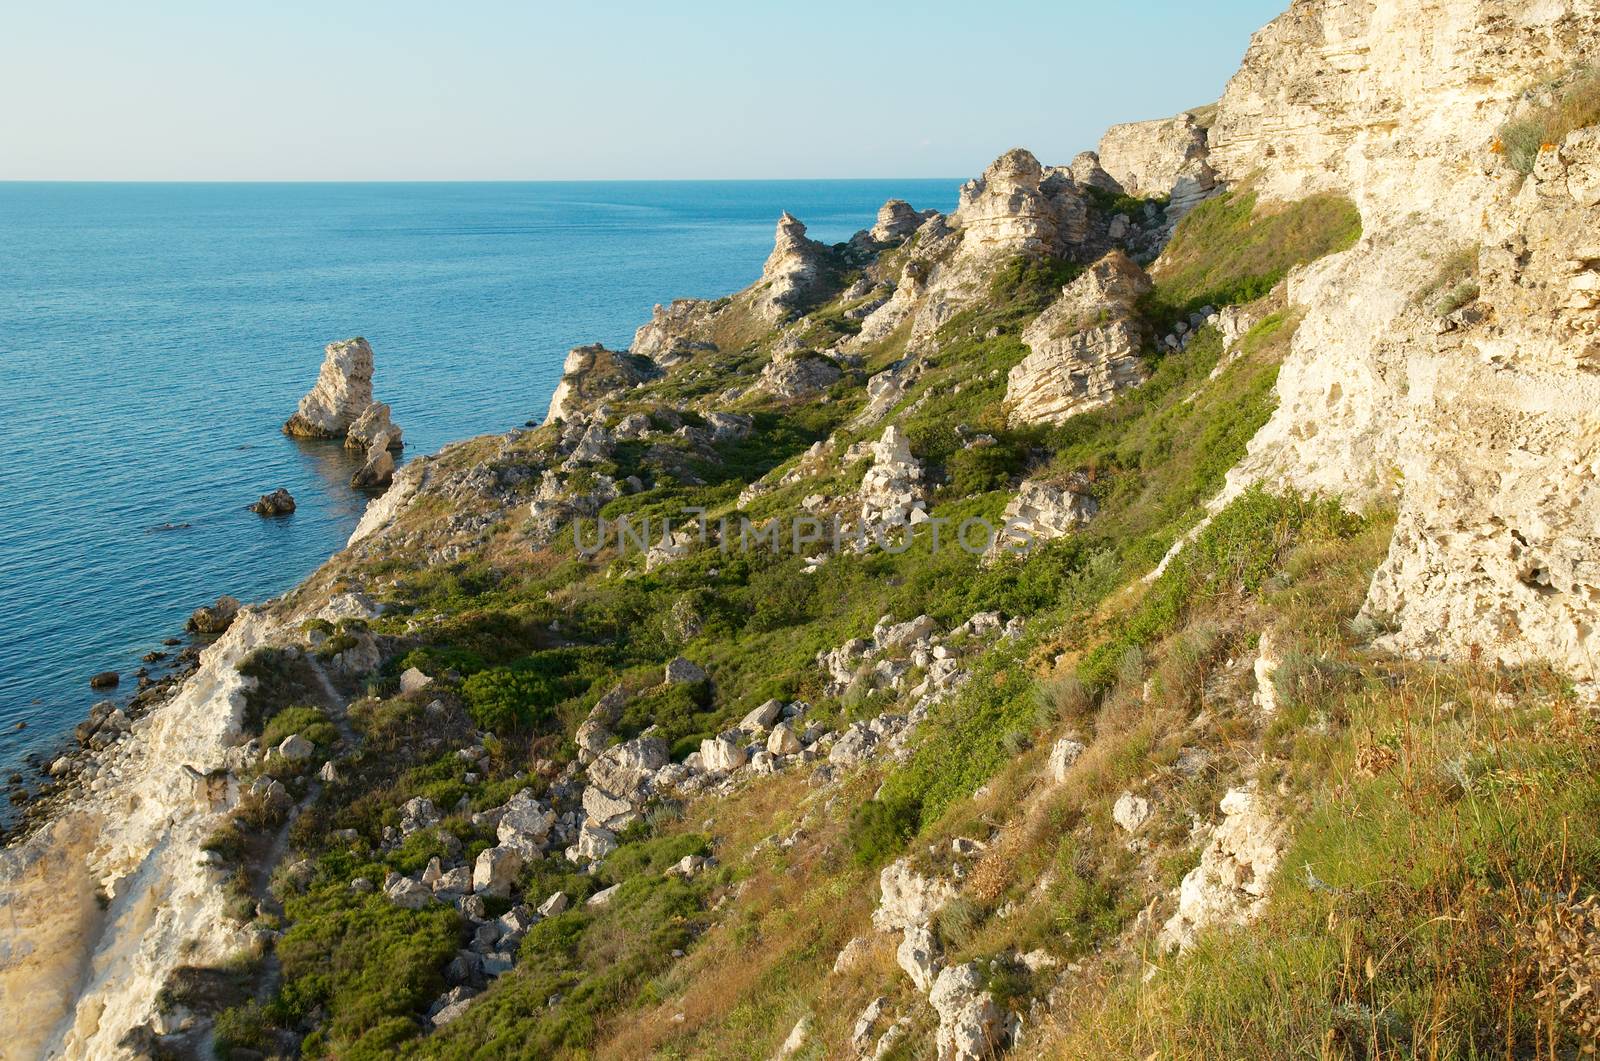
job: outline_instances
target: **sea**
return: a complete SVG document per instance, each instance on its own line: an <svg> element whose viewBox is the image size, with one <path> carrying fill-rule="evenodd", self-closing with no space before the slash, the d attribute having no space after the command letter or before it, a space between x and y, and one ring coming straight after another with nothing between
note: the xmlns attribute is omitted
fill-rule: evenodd
<svg viewBox="0 0 1600 1061"><path fill-rule="evenodd" d="M946 211L955 206L958 180L909 180L461 183L0 183L0 778L21 771L30 784L96 700L128 698L141 657L182 632L189 612L225 593L253 602L283 593L343 545L369 499L347 485L355 463L339 444L292 441L279 428L315 380L326 342L365 335L375 352L375 397L390 404L412 457L453 441L541 420L570 346L597 341L624 348L657 301L728 294L757 278L783 209L806 221L812 237L834 243L871 224L878 207L891 196ZM245 506L279 486L293 493L299 508L287 518L262 519ZM112 669L124 677L113 695L89 689L89 676Z"/></svg>

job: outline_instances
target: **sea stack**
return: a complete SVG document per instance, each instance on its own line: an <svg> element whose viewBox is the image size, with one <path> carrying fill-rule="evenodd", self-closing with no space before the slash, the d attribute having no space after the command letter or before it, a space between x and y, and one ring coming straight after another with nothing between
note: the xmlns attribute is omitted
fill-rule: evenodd
<svg viewBox="0 0 1600 1061"><path fill-rule="evenodd" d="M301 400L297 411L284 425L284 432L294 437L328 439L341 439L372 403L373 352L366 339L358 337L328 344L316 384Z"/></svg>
<svg viewBox="0 0 1600 1061"><path fill-rule="evenodd" d="M354 476L353 485L368 487L386 485L395 464L388 454L403 449L403 430L392 421L388 404L372 400L373 352L366 339L357 337L328 344L315 387L302 398L296 411L284 425L283 432L294 437L320 439L343 439L347 448L366 454L366 466Z"/></svg>

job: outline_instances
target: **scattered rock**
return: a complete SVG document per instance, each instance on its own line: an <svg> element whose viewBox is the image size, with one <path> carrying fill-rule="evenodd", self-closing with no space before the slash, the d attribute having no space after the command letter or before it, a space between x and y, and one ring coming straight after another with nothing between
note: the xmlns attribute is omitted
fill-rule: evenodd
<svg viewBox="0 0 1600 1061"><path fill-rule="evenodd" d="M249 506L250 510L264 517L276 517L292 514L296 509L296 502L288 490L283 487L262 496Z"/></svg>
<svg viewBox="0 0 1600 1061"><path fill-rule="evenodd" d="M423 690L433 683L433 678L414 667L409 667L402 674L400 678L400 691L402 695L408 695Z"/></svg>
<svg viewBox="0 0 1600 1061"><path fill-rule="evenodd" d="M311 741L298 734L292 734L283 740L277 748L278 754L291 761L301 761L310 757L315 752L315 746Z"/></svg>
<svg viewBox="0 0 1600 1061"><path fill-rule="evenodd" d="M120 674L115 671L108 671L95 674L89 680L90 687L96 689L115 688L120 682Z"/></svg>
<svg viewBox="0 0 1600 1061"><path fill-rule="evenodd" d="M1115 823L1125 831L1131 833L1138 831L1150 816L1151 810L1148 800L1125 791L1115 803L1112 810L1112 817Z"/></svg>
<svg viewBox="0 0 1600 1061"><path fill-rule="evenodd" d="M523 866L523 858L516 850L508 847L495 847L483 850L478 856L474 865L472 875L474 894L494 898L507 898Z"/></svg>
<svg viewBox="0 0 1600 1061"><path fill-rule="evenodd" d="M1070 738L1062 738L1054 743L1048 758L1047 768L1052 779L1057 783L1065 781L1071 767L1086 748L1083 744Z"/></svg>
<svg viewBox="0 0 1600 1061"><path fill-rule="evenodd" d="M693 684L707 681L706 671L698 665L681 656L673 659L666 665L664 673L664 682L669 685L684 684Z"/></svg>
<svg viewBox="0 0 1600 1061"><path fill-rule="evenodd" d="M896 954L899 966L908 975L919 992L926 993L930 991L942 967L942 962L937 942L927 925L906 926Z"/></svg>
<svg viewBox="0 0 1600 1061"><path fill-rule="evenodd" d="M927 924L957 895L954 886L947 881L925 877L913 870L908 859L901 858L880 871L880 900L872 918L874 926L881 931L898 931Z"/></svg>
<svg viewBox="0 0 1600 1061"><path fill-rule="evenodd" d="M944 969L938 976L929 993L929 1001L939 1016L936 1044L939 1061L984 1061L997 1055L1005 1037L1001 1017L992 996L982 988L983 980L975 962Z"/></svg>
<svg viewBox="0 0 1600 1061"><path fill-rule="evenodd" d="M190 632L209 637L215 637L225 632L237 616L241 606L236 598L224 595L218 598L213 605L196 608L187 621L186 627Z"/></svg>

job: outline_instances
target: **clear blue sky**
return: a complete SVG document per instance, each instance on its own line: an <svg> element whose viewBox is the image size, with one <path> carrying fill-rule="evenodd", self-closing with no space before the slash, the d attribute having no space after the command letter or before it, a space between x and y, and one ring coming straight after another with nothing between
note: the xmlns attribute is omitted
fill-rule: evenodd
<svg viewBox="0 0 1600 1061"><path fill-rule="evenodd" d="M797 3L594 0L546 3L337 0L253 3L9 0L0 26L0 179L485 179L959 176L974 174L1008 146L1023 145L1051 163L1093 146L1108 123L1167 115L1216 99L1255 30L1285 7L1287 0L1148 0L1134 3L1032 0L858 0Z"/></svg>

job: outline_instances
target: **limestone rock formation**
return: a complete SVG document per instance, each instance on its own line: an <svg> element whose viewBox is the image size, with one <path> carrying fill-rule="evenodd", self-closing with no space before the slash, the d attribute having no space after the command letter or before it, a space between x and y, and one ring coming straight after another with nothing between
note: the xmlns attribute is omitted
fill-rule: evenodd
<svg viewBox="0 0 1600 1061"><path fill-rule="evenodd" d="M1207 133L1191 112L1164 119L1129 123L1112 126L1103 134L1098 151L1098 163L1127 194L1147 198L1171 195L1189 163L1205 160L1207 153Z"/></svg>
<svg viewBox="0 0 1600 1061"><path fill-rule="evenodd" d="M284 424L283 431L292 436L308 438L341 439L372 403L373 353L367 340L358 337L327 344L316 384L300 401L298 411Z"/></svg>
<svg viewBox="0 0 1600 1061"><path fill-rule="evenodd" d="M1115 194L1123 193L1125 189L1104 167L1097 152L1085 151L1075 156L1067 168L1074 181L1082 186L1093 187Z"/></svg>
<svg viewBox="0 0 1600 1061"><path fill-rule="evenodd" d="M834 265L831 253L826 246L807 237L805 225L785 211L778 222L774 247L764 265L761 279L757 285L756 310L769 321L781 321L807 309L827 293L833 284Z"/></svg>
<svg viewBox="0 0 1600 1061"><path fill-rule="evenodd" d="M1268 886L1282 856L1283 832L1274 818L1267 813L1253 787L1231 789L1219 803L1225 817L1202 852L1199 864L1186 875L1180 885L1177 910L1164 925L1159 936L1163 946L1187 950L1201 930L1214 925L1243 923L1256 915L1264 903Z"/></svg>
<svg viewBox="0 0 1600 1061"><path fill-rule="evenodd" d="M929 1001L939 1016L936 1045L938 1061L980 1061L997 1056L1005 1036L1000 1012L991 994L983 988L983 978L975 961L944 969L937 977L929 994Z"/></svg>
<svg viewBox="0 0 1600 1061"><path fill-rule="evenodd" d="M709 336L719 310L717 303L701 299L676 299L669 306L655 305L650 321L639 327L629 348L632 353L649 359L663 367L670 367L686 360L698 352L717 349L716 343Z"/></svg>
<svg viewBox="0 0 1600 1061"><path fill-rule="evenodd" d="M889 199L879 210L869 234L874 241L881 244L894 243L905 239L917 230L927 218L934 215L935 211L918 212L906 201L898 199Z"/></svg>
<svg viewBox="0 0 1600 1061"><path fill-rule="evenodd" d="M1087 234L1088 209L1085 196L1067 172L1044 168L1032 153L1019 147L1002 154L980 177L966 183L960 190L960 205L951 218L952 225L963 230L960 254L965 257L989 257L1018 254L1033 256L1071 257Z"/></svg>
<svg viewBox="0 0 1600 1061"><path fill-rule="evenodd" d="M349 427L345 436L345 447L368 452L382 438L387 449L398 451L403 449L403 433L401 428L392 421L390 405L374 401L368 405Z"/></svg>
<svg viewBox="0 0 1600 1061"><path fill-rule="evenodd" d="M1120 251L1112 251L1063 288L1061 295L1024 330L1022 338L1032 352L1009 372L1006 399L1015 423L1057 422L1109 402L1118 391L1143 381L1147 373L1140 355L1148 336L1137 306L1138 299L1152 288L1150 279L1140 267Z"/></svg>
<svg viewBox="0 0 1600 1061"><path fill-rule="evenodd" d="M634 353L609 350L601 343L571 348L564 362L562 377L552 395L543 424L548 425L558 420L571 419L576 412L589 407L609 395L629 389L660 374L657 366L647 357Z"/></svg>
<svg viewBox="0 0 1600 1061"><path fill-rule="evenodd" d="M1594 0L1425 4L1415 0L1304 0L1255 35L1240 71L1230 81L1211 129L1209 161L1227 181L1253 174L1264 197L1293 198L1324 189L1351 196L1362 212L1364 235L1355 247L1290 275L1286 297L1306 310L1278 377L1278 408L1231 476L1222 501L1253 481L1336 494L1352 505L1399 499L1400 514L1389 557L1371 587L1368 610L1398 621L1392 647L1513 662L1549 657L1581 680L1600 678L1592 631L1594 504L1587 477L1595 383L1581 364L1595 316L1568 283L1586 284L1593 219L1584 189L1590 149L1581 131L1542 155L1526 181L1493 151L1501 123L1512 114L1524 87L1596 54ZM1416 303L1451 247L1482 247L1482 298L1449 320Z"/></svg>
<svg viewBox="0 0 1600 1061"><path fill-rule="evenodd" d="M380 431L372 440L363 466L354 473L350 484L356 488L386 488L391 484L396 468L388 434Z"/></svg>
<svg viewBox="0 0 1600 1061"><path fill-rule="evenodd" d="M1023 553L1040 544L1069 534L1090 520L1098 512L1098 504L1089 492L1087 480L1078 479L1062 487L1039 481L1024 481L1002 515L1002 529L994 545L994 552Z"/></svg>
<svg viewBox="0 0 1600 1061"><path fill-rule="evenodd" d="M764 368L757 381L757 386L779 399L797 399L815 395L827 389L841 378L842 372L834 361L819 354L804 352L797 355L776 355Z"/></svg>
<svg viewBox="0 0 1600 1061"><path fill-rule="evenodd" d="M860 490L862 521L869 525L903 524L913 521L913 513L922 511L926 505L925 473L920 462L911 453L908 439L899 427L891 425L871 447L873 463L863 478Z"/></svg>

